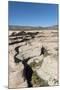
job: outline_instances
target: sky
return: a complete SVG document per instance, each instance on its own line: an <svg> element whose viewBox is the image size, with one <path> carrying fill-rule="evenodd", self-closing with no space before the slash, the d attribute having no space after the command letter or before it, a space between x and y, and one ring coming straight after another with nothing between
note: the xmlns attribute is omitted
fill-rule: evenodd
<svg viewBox="0 0 60 90"><path fill-rule="evenodd" d="M50 4L36 3L23 2L9 1L8 4L8 24L10 25L25 26L41 26L45 27L48 26L57 25L58 23L58 5L56 4Z"/></svg>

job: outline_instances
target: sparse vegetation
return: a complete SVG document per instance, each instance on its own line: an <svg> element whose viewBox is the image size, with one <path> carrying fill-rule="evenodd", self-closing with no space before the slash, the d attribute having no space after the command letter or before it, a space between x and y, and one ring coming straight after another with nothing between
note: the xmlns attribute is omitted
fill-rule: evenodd
<svg viewBox="0 0 60 90"><path fill-rule="evenodd" d="M35 61L31 63L30 62L30 66L33 68L36 68L37 66L41 66L43 61L42 59L41 62L40 60L37 64Z"/></svg>
<svg viewBox="0 0 60 90"><path fill-rule="evenodd" d="M37 87L38 86L48 86L48 85L47 81L46 81L39 77L35 71L34 72L32 76L32 81L33 85Z"/></svg>

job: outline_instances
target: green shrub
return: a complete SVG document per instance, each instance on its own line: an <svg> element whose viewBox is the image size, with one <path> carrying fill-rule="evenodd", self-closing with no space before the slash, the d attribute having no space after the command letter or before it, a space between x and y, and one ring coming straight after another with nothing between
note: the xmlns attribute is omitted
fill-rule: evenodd
<svg viewBox="0 0 60 90"><path fill-rule="evenodd" d="M44 80L37 75L36 71L34 71L32 77L32 84L37 87L38 85L38 87L41 86L49 86L47 82L47 81Z"/></svg>

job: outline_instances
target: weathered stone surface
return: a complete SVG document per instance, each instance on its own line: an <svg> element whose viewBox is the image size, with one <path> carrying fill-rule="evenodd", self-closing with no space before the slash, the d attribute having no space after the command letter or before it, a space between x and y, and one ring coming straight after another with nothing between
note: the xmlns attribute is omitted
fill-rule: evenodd
<svg viewBox="0 0 60 90"><path fill-rule="evenodd" d="M24 66L22 63L23 60L28 60L27 63L29 66L32 62L33 66L33 67L30 67L34 70L32 71L36 71L37 75L42 79L43 79L43 80L48 82L48 85L52 86L53 85L58 85L58 45L57 43L58 39L57 35L57 30L43 30L43 32L41 29L39 32L38 30L38 34L35 35L34 33L34 37L32 37L31 33L33 33L33 31L25 31L25 35L21 35L17 36L21 31L9 31L9 88L17 88L24 87L28 87L27 82L28 81L24 80L23 72ZM39 55L41 54L41 50L42 46L44 46L46 50L45 54L43 55ZM14 59L15 61L14 57L21 61L19 63L15 63L14 61ZM36 86L41 86L41 85L33 85L33 87ZM36 65L35 66L34 68L34 64L33 65L34 61ZM16 35L16 36L13 36L12 33ZM15 50L17 46L17 48L19 49ZM53 31L53 34L52 35L52 31ZM35 32L36 34L36 31L34 31ZM27 33L30 32L29 34ZM51 36L53 35L54 35L55 36ZM42 85L42 87L43 86L45 85ZM56 33L54 33L55 31Z"/></svg>

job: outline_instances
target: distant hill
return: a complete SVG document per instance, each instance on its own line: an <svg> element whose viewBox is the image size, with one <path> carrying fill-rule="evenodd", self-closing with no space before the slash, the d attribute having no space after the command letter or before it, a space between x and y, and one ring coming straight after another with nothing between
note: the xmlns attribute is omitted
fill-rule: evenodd
<svg viewBox="0 0 60 90"><path fill-rule="evenodd" d="M43 27L39 26L39 27L27 26L16 26L10 25L9 28L9 30L42 30L46 29L50 30L54 29L52 30L58 29L58 25L51 26L47 27Z"/></svg>
<svg viewBox="0 0 60 90"><path fill-rule="evenodd" d="M52 25L54 26L45 27L45 29L54 29L52 30L58 29L58 25Z"/></svg>

